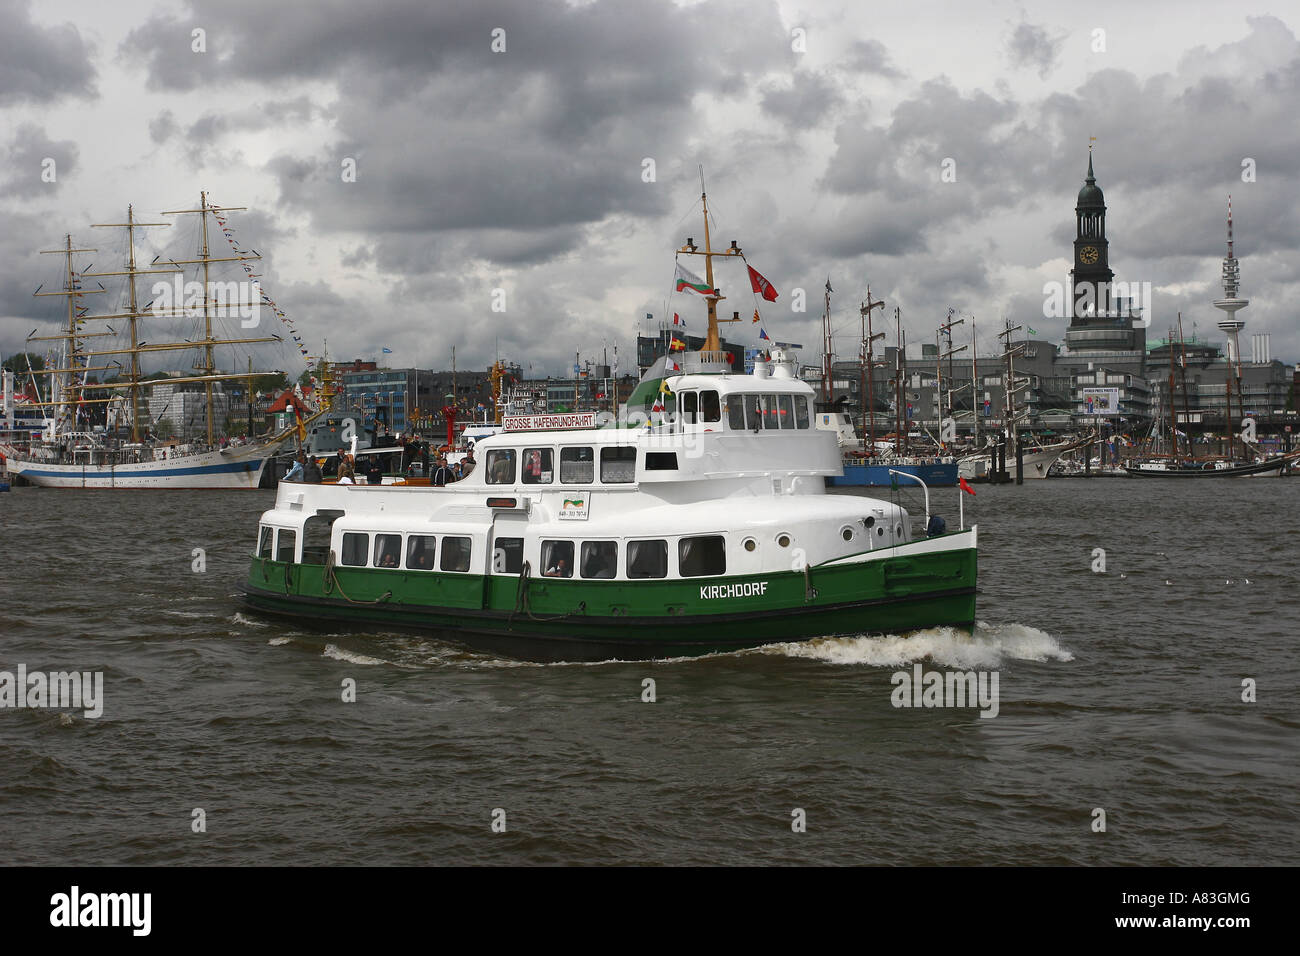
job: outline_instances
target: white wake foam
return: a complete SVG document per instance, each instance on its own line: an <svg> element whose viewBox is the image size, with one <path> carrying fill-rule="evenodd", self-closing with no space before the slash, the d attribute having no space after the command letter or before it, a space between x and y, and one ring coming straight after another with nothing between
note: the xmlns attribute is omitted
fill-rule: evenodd
<svg viewBox="0 0 1300 956"><path fill-rule="evenodd" d="M388 662L381 659L368 656L342 649L333 644L327 644L324 649L323 656L329 658L358 665L367 666L382 665Z"/></svg>
<svg viewBox="0 0 1300 956"><path fill-rule="evenodd" d="M977 621L974 635L949 627L927 629L903 635L825 638L771 645L758 649L763 653L826 661L835 664L863 664L871 666L896 667L927 659L937 664L970 669L989 669L999 666L1004 660L1069 661L1075 657L1049 634L1031 626L1016 624L992 625Z"/></svg>

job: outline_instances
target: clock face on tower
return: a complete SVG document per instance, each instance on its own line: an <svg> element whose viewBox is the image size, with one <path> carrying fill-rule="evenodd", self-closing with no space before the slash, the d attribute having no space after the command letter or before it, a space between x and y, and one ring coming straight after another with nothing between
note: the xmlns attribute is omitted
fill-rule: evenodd
<svg viewBox="0 0 1300 956"><path fill-rule="evenodd" d="M1083 246L1079 253L1079 259L1081 263L1090 265L1096 263L1099 258L1099 250L1094 246Z"/></svg>

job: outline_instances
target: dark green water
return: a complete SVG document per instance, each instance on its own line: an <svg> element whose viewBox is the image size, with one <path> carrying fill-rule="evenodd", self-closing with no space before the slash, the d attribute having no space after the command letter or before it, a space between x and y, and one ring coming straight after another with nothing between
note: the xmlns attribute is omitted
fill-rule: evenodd
<svg viewBox="0 0 1300 956"><path fill-rule="evenodd" d="M648 664L526 665L477 656L411 635L303 632L240 612L236 595L258 519L274 493L90 492L22 488L0 498L0 669L103 671L105 708L98 720L52 710L0 709L0 823L13 864L445 863L1294 864L1300 857L1300 651L1299 481L1256 479L1183 483L1094 478L981 489L966 511L981 527L981 624L972 642L945 631L778 647L703 659ZM919 661L928 669L997 671L1001 705L992 720L971 709L894 708L891 675ZM954 492L935 492L936 507L956 526ZM1257 681L1258 702L1242 703L1242 679ZM1094 548L1106 549L1107 573L1091 572ZM793 809L806 811L807 833L791 832ZM192 548L206 549L206 571L192 571ZM657 701L642 702L643 679L656 681ZM1106 833L1092 832L1094 808L1106 811ZM340 700L347 678L357 681L356 703ZM206 833L192 832L194 809L206 812ZM491 830L495 809L505 810L505 833Z"/></svg>

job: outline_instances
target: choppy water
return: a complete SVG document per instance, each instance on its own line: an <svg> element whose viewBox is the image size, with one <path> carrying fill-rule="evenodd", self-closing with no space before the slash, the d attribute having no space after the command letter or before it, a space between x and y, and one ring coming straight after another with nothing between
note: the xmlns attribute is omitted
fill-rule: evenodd
<svg viewBox="0 0 1300 956"><path fill-rule="evenodd" d="M839 639L674 662L536 666L478 656L408 634L310 633L241 613L235 599L258 517L272 493L105 493L20 489L0 497L0 669L104 671L106 705L98 720L46 710L0 709L0 832L14 864L446 863L1295 864L1300 857L1300 692L1300 480L1187 482L1090 479L980 489L966 513L981 525L981 622L973 641L943 630L874 639ZM975 709L904 709L891 706L891 675L920 661L926 669L997 670L1000 713L982 720ZM955 526L955 494L944 489L935 502ZM1243 677L1258 682L1258 703L1241 702ZM791 832L792 809L806 811L807 833ZM344 679L357 681L357 703L340 701ZM1106 549L1107 573L1093 573L1093 548ZM206 549L206 572L192 571L192 548ZM1094 807L1106 810L1106 833L1092 833ZM206 833L191 832L194 809L206 811ZM657 701L642 702L643 679L656 681ZM494 809L505 810L506 833L491 832Z"/></svg>

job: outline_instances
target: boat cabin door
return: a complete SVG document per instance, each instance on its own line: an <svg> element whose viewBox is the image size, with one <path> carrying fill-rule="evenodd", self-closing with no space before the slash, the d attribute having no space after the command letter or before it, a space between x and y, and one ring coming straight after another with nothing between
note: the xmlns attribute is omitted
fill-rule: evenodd
<svg viewBox="0 0 1300 956"><path fill-rule="evenodd" d="M500 606L501 601L513 601L518 577L522 570L525 533L528 525L527 514L498 513L489 527L489 559L485 578L484 607ZM499 599L493 602L492 595L500 591ZM510 583L501 582L499 578L508 578Z"/></svg>

